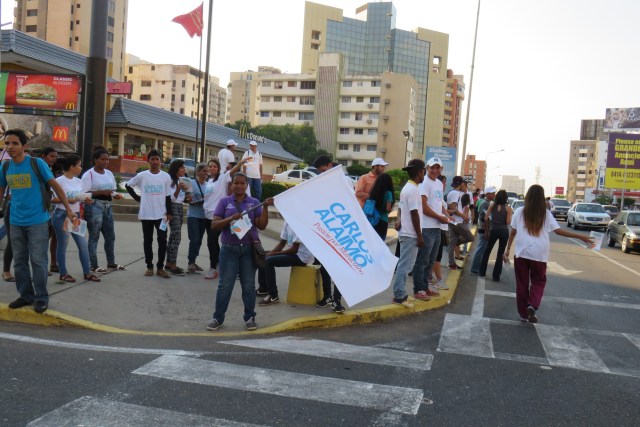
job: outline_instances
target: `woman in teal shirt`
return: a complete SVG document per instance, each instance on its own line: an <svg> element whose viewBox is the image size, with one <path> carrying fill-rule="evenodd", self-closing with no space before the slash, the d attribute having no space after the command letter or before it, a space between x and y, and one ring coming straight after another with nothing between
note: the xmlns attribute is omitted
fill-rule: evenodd
<svg viewBox="0 0 640 427"><path fill-rule="evenodd" d="M377 177L371 190L370 191L368 199L374 200L376 209L380 215L378 223L374 225L374 228L384 242L386 238L388 227L388 215L391 211L395 202L395 196L392 178L389 174L383 173Z"/></svg>

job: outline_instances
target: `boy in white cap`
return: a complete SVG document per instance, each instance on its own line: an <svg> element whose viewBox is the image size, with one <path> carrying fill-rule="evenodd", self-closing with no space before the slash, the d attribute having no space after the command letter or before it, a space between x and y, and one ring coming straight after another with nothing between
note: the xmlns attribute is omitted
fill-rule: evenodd
<svg viewBox="0 0 640 427"><path fill-rule="evenodd" d="M225 171L227 169L227 165L231 162L235 162L235 156L233 153L233 148L238 145L233 139L229 139L226 144L227 146L219 152L218 157L219 162L221 171Z"/></svg>
<svg viewBox="0 0 640 427"><path fill-rule="evenodd" d="M370 191L378 176L384 172L385 168L388 163L381 158L375 158L372 162L371 171L366 174L361 176L357 182L356 187L356 197L361 207L363 207L365 203L369 196Z"/></svg>
<svg viewBox="0 0 640 427"><path fill-rule="evenodd" d="M262 183L263 161L261 153L257 150L257 142L252 140L249 145L250 149L245 152L242 159L247 159L247 161L243 166L243 172L247 175L250 194L255 198L259 200L261 199L262 187Z"/></svg>

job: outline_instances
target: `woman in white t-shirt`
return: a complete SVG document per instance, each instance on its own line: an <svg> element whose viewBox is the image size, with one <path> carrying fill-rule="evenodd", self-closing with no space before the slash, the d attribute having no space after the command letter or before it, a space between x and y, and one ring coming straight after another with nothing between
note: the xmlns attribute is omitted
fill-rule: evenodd
<svg viewBox="0 0 640 427"><path fill-rule="evenodd" d="M516 302L521 321L534 323L538 321L536 313L540 305L546 283L546 269L550 251L550 244L549 233L553 231L558 235L582 240L590 247L594 246L593 240L588 236L571 232L561 229L552 214L547 210L543 187L537 184L531 186L526 194L524 206L516 210L512 217L511 223L512 227L503 260L507 262L514 238L516 244L514 258L514 266L516 281Z"/></svg>
<svg viewBox="0 0 640 427"><path fill-rule="evenodd" d="M83 269L84 279L96 282L101 281L91 271L90 267L88 247L85 237L77 234L66 231L64 225L67 218L67 213L65 207L55 195L51 201L56 205L52 215L52 224L54 228L57 239L57 243L56 252L60 275L60 280L66 282L74 282L77 280L70 275L69 276L66 264L66 251L69 238L69 234L74 240L78 249L80 261ZM64 173L56 179L65 193L71 208L78 215L80 211L80 203L92 204L91 196L84 192L82 181L77 177L82 171L81 162L79 156L72 155L65 158L63 169Z"/></svg>

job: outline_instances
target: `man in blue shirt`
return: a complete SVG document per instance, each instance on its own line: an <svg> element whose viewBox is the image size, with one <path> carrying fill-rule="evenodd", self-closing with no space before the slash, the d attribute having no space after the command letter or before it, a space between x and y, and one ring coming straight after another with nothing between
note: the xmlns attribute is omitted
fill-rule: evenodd
<svg viewBox="0 0 640 427"><path fill-rule="evenodd" d="M8 305L10 309L15 309L34 304L34 310L39 314L47 310L49 297L47 291L49 231L48 226L49 216L41 186L45 183L51 187L65 207L69 218L76 223L78 219L69 206L65 193L55 179L47 164L40 158L36 159L37 173L33 168L31 157L25 154L25 146L28 141L25 132L19 129L10 129L4 134L5 148L11 159L7 168L3 167L0 176L0 204L7 186L12 190L10 228L11 242L13 250L16 287L20 297ZM33 268L33 276L29 268L29 260Z"/></svg>

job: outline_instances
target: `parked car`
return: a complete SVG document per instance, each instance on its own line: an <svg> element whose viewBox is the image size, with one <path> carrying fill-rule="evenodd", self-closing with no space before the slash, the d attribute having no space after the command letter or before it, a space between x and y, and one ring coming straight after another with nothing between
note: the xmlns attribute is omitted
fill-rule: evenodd
<svg viewBox="0 0 640 427"><path fill-rule="evenodd" d="M310 179L318 175L310 170L292 170L290 171L286 171L279 174L274 175L272 182L277 182L300 183Z"/></svg>
<svg viewBox="0 0 640 427"><path fill-rule="evenodd" d="M556 219L564 218L566 221L568 212L571 207L571 203L565 199L555 198L550 199L553 205L551 212Z"/></svg>
<svg viewBox="0 0 640 427"><path fill-rule="evenodd" d="M524 205L524 200L523 200L516 199L512 201L510 206L513 210L514 211L520 207L523 207Z"/></svg>
<svg viewBox="0 0 640 427"><path fill-rule="evenodd" d="M611 220L611 218L600 204L596 203L576 203L568 210L567 223L567 227L574 227L576 230L582 227L600 228L604 232Z"/></svg>
<svg viewBox="0 0 640 427"><path fill-rule="evenodd" d="M171 158L173 159L166 160L164 163L164 168L168 170L170 163L174 160L181 160L185 162L186 175L190 177L195 177L195 169L196 163L194 159L192 158Z"/></svg>
<svg viewBox="0 0 640 427"><path fill-rule="evenodd" d="M613 218L617 216L619 214L619 210L617 206L613 205L603 205L603 207L607 213L608 214Z"/></svg>
<svg viewBox="0 0 640 427"><path fill-rule="evenodd" d="M608 247L614 247L616 243L620 243L623 252L628 253L633 250L640 251L640 212L630 211L623 211L616 216L615 219L610 222L607 229Z"/></svg>

